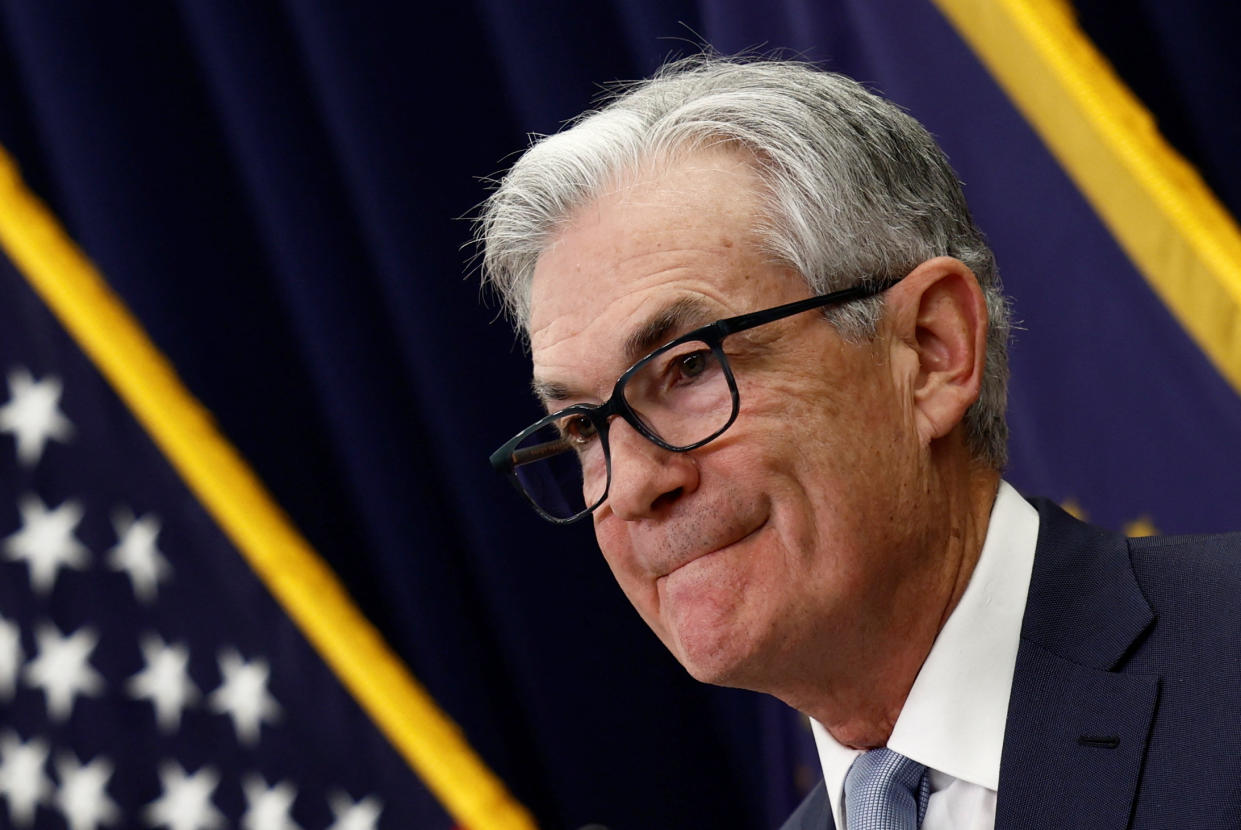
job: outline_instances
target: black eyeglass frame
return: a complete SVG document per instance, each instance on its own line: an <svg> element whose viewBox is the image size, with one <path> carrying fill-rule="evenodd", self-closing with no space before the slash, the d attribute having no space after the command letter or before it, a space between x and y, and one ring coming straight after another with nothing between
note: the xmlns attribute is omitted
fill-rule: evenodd
<svg viewBox="0 0 1241 830"><path fill-rule="evenodd" d="M739 414L740 400L734 375L722 347L722 342L727 336L807 311L876 296L899 282L901 278L886 278L813 297L715 321L671 340L637 361L618 378L607 401L600 404L575 404L547 415L521 431L491 454L489 460L494 470L505 475L541 517L555 524L564 525L575 523L594 512L607 498L611 481L611 465L608 429L612 417L620 417L640 434L655 445L672 452L687 452L701 447L717 438L731 427ZM693 340L707 344L723 369L730 390L732 410L727 422L704 439L682 446L669 444L652 431L626 401L623 391L630 378L651 361L668 351ZM546 512L530 495L517 476L516 471L521 454L516 447L532 434L558 420L574 414L585 415L596 430L604 456L607 479L602 495L590 506L568 518L556 517Z"/></svg>

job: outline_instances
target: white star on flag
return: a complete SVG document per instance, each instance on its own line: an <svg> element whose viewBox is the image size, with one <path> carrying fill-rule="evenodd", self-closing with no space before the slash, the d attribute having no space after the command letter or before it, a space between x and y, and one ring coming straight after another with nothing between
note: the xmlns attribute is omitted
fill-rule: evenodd
<svg viewBox="0 0 1241 830"><path fill-rule="evenodd" d="M34 381L28 370L16 367L8 375L10 399L0 410L0 432L12 433L16 438L17 457L24 466L31 467L38 463L48 438L54 438L62 442L68 441L73 432L72 424L58 409L63 386L58 378L50 376L38 382Z"/></svg>
<svg viewBox="0 0 1241 830"><path fill-rule="evenodd" d="M114 825L120 816L119 808L105 790L114 770L113 764L101 756L84 765L71 753L58 754L56 762L57 775L61 783L55 797L55 804L63 814L70 830L96 830L101 825Z"/></svg>
<svg viewBox="0 0 1241 830"><path fill-rule="evenodd" d="M343 792L338 791L329 795L329 804L336 819L327 830L377 830L379 817L382 811L382 802L372 794L355 803L352 798Z"/></svg>
<svg viewBox="0 0 1241 830"><path fill-rule="evenodd" d="M90 627L82 627L67 637L61 635L53 625L42 622L35 631L39 655L26 666L24 678L28 685L44 689L49 716L53 721L64 722L71 714L77 695L99 695L104 687L103 677L90 666L89 658L99 638Z"/></svg>
<svg viewBox="0 0 1241 830"><path fill-rule="evenodd" d="M229 715L232 719L239 741L250 747L257 742L262 722L275 722L281 711L278 703L268 692L266 686L270 672L267 662L260 658L246 663L235 650L230 649L220 654L217 661L224 681L210 696L208 703L213 712Z"/></svg>
<svg viewBox="0 0 1241 830"><path fill-rule="evenodd" d="M82 507L75 501L67 501L50 512L37 496L27 495L21 499L19 506L23 527L4 540L4 553L10 561L27 561L31 583L37 593L47 595L54 586L60 567L68 567L81 570L88 564L89 552L73 534L83 515Z"/></svg>
<svg viewBox="0 0 1241 830"><path fill-rule="evenodd" d="M158 634L150 633L142 636L141 649L147 666L128 680L126 690L132 698L149 700L153 704L160 729L167 734L175 731L179 726L183 708L199 699L200 693L188 676L187 669L189 658L188 648L181 644L168 646Z"/></svg>
<svg viewBox="0 0 1241 830"><path fill-rule="evenodd" d="M211 830L225 825L225 816L212 804L211 797L219 782L219 775L210 767L203 767L192 776L188 776L182 767L174 761L166 761L160 767L159 774L163 791L160 797L146 806L144 816L148 825L156 827L164 826L172 830Z"/></svg>
<svg viewBox="0 0 1241 830"><path fill-rule="evenodd" d="M24 657L21 641L21 629L17 624L0 616L0 701L11 700L16 690L17 680Z"/></svg>
<svg viewBox="0 0 1241 830"><path fill-rule="evenodd" d="M119 543L108 551L108 564L111 569L125 572L129 577L135 596L144 603L149 603L156 598L158 584L171 576L171 567L166 559L156 547L156 540L160 530L160 522L155 516L147 515L135 520L131 513L119 511L111 518Z"/></svg>
<svg viewBox="0 0 1241 830"><path fill-rule="evenodd" d="M300 830L299 826L289 816L297 792L290 782L285 781L269 789L263 779L256 775L249 775L243 782L243 789L248 806L242 818L241 825L244 830Z"/></svg>
<svg viewBox="0 0 1241 830"><path fill-rule="evenodd" d="M7 730L0 737L0 795L7 801L9 820L12 825L23 828L31 825L38 804L46 802L53 786L43 771L50 750L47 742L39 737L24 744L15 733Z"/></svg>

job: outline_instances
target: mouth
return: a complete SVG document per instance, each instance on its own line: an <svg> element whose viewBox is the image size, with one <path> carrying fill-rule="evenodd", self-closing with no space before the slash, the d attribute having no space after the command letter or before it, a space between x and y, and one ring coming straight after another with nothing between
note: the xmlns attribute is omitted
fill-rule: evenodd
<svg viewBox="0 0 1241 830"><path fill-rule="evenodd" d="M730 549L743 544L760 533L767 525L769 519L765 518L758 525L740 536L687 557L680 560L676 564L657 575L656 582L661 581L693 563L726 551Z"/></svg>

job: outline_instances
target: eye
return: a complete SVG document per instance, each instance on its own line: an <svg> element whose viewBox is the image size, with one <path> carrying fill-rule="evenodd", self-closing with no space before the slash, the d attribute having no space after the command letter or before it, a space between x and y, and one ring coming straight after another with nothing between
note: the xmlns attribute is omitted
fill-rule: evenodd
<svg viewBox="0 0 1241 830"><path fill-rule="evenodd" d="M574 445L581 446L593 441L597 435L597 430L590 418L580 414L567 417L560 422L560 430L565 439Z"/></svg>
<svg viewBox="0 0 1241 830"><path fill-rule="evenodd" d="M703 350L680 355L675 362L675 368L682 377L691 379L699 376L707 369L709 361L709 354Z"/></svg>

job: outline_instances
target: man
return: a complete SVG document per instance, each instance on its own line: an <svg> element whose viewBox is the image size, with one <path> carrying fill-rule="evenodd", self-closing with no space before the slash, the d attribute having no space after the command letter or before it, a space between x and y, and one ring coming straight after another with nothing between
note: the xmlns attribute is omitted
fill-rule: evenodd
<svg viewBox="0 0 1241 830"><path fill-rule="evenodd" d="M535 390L550 414L499 449L492 458L543 516L560 523L591 517L603 555L639 614L696 679L773 694L811 718L825 778L785 827L1241 827L1241 686L1239 538L1129 541L1080 524L1047 503L1034 508L1004 482L1007 309L992 258L942 153L919 123L850 80L799 64L698 58L673 65L529 150L503 179L479 222L485 272L530 340Z"/></svg>

